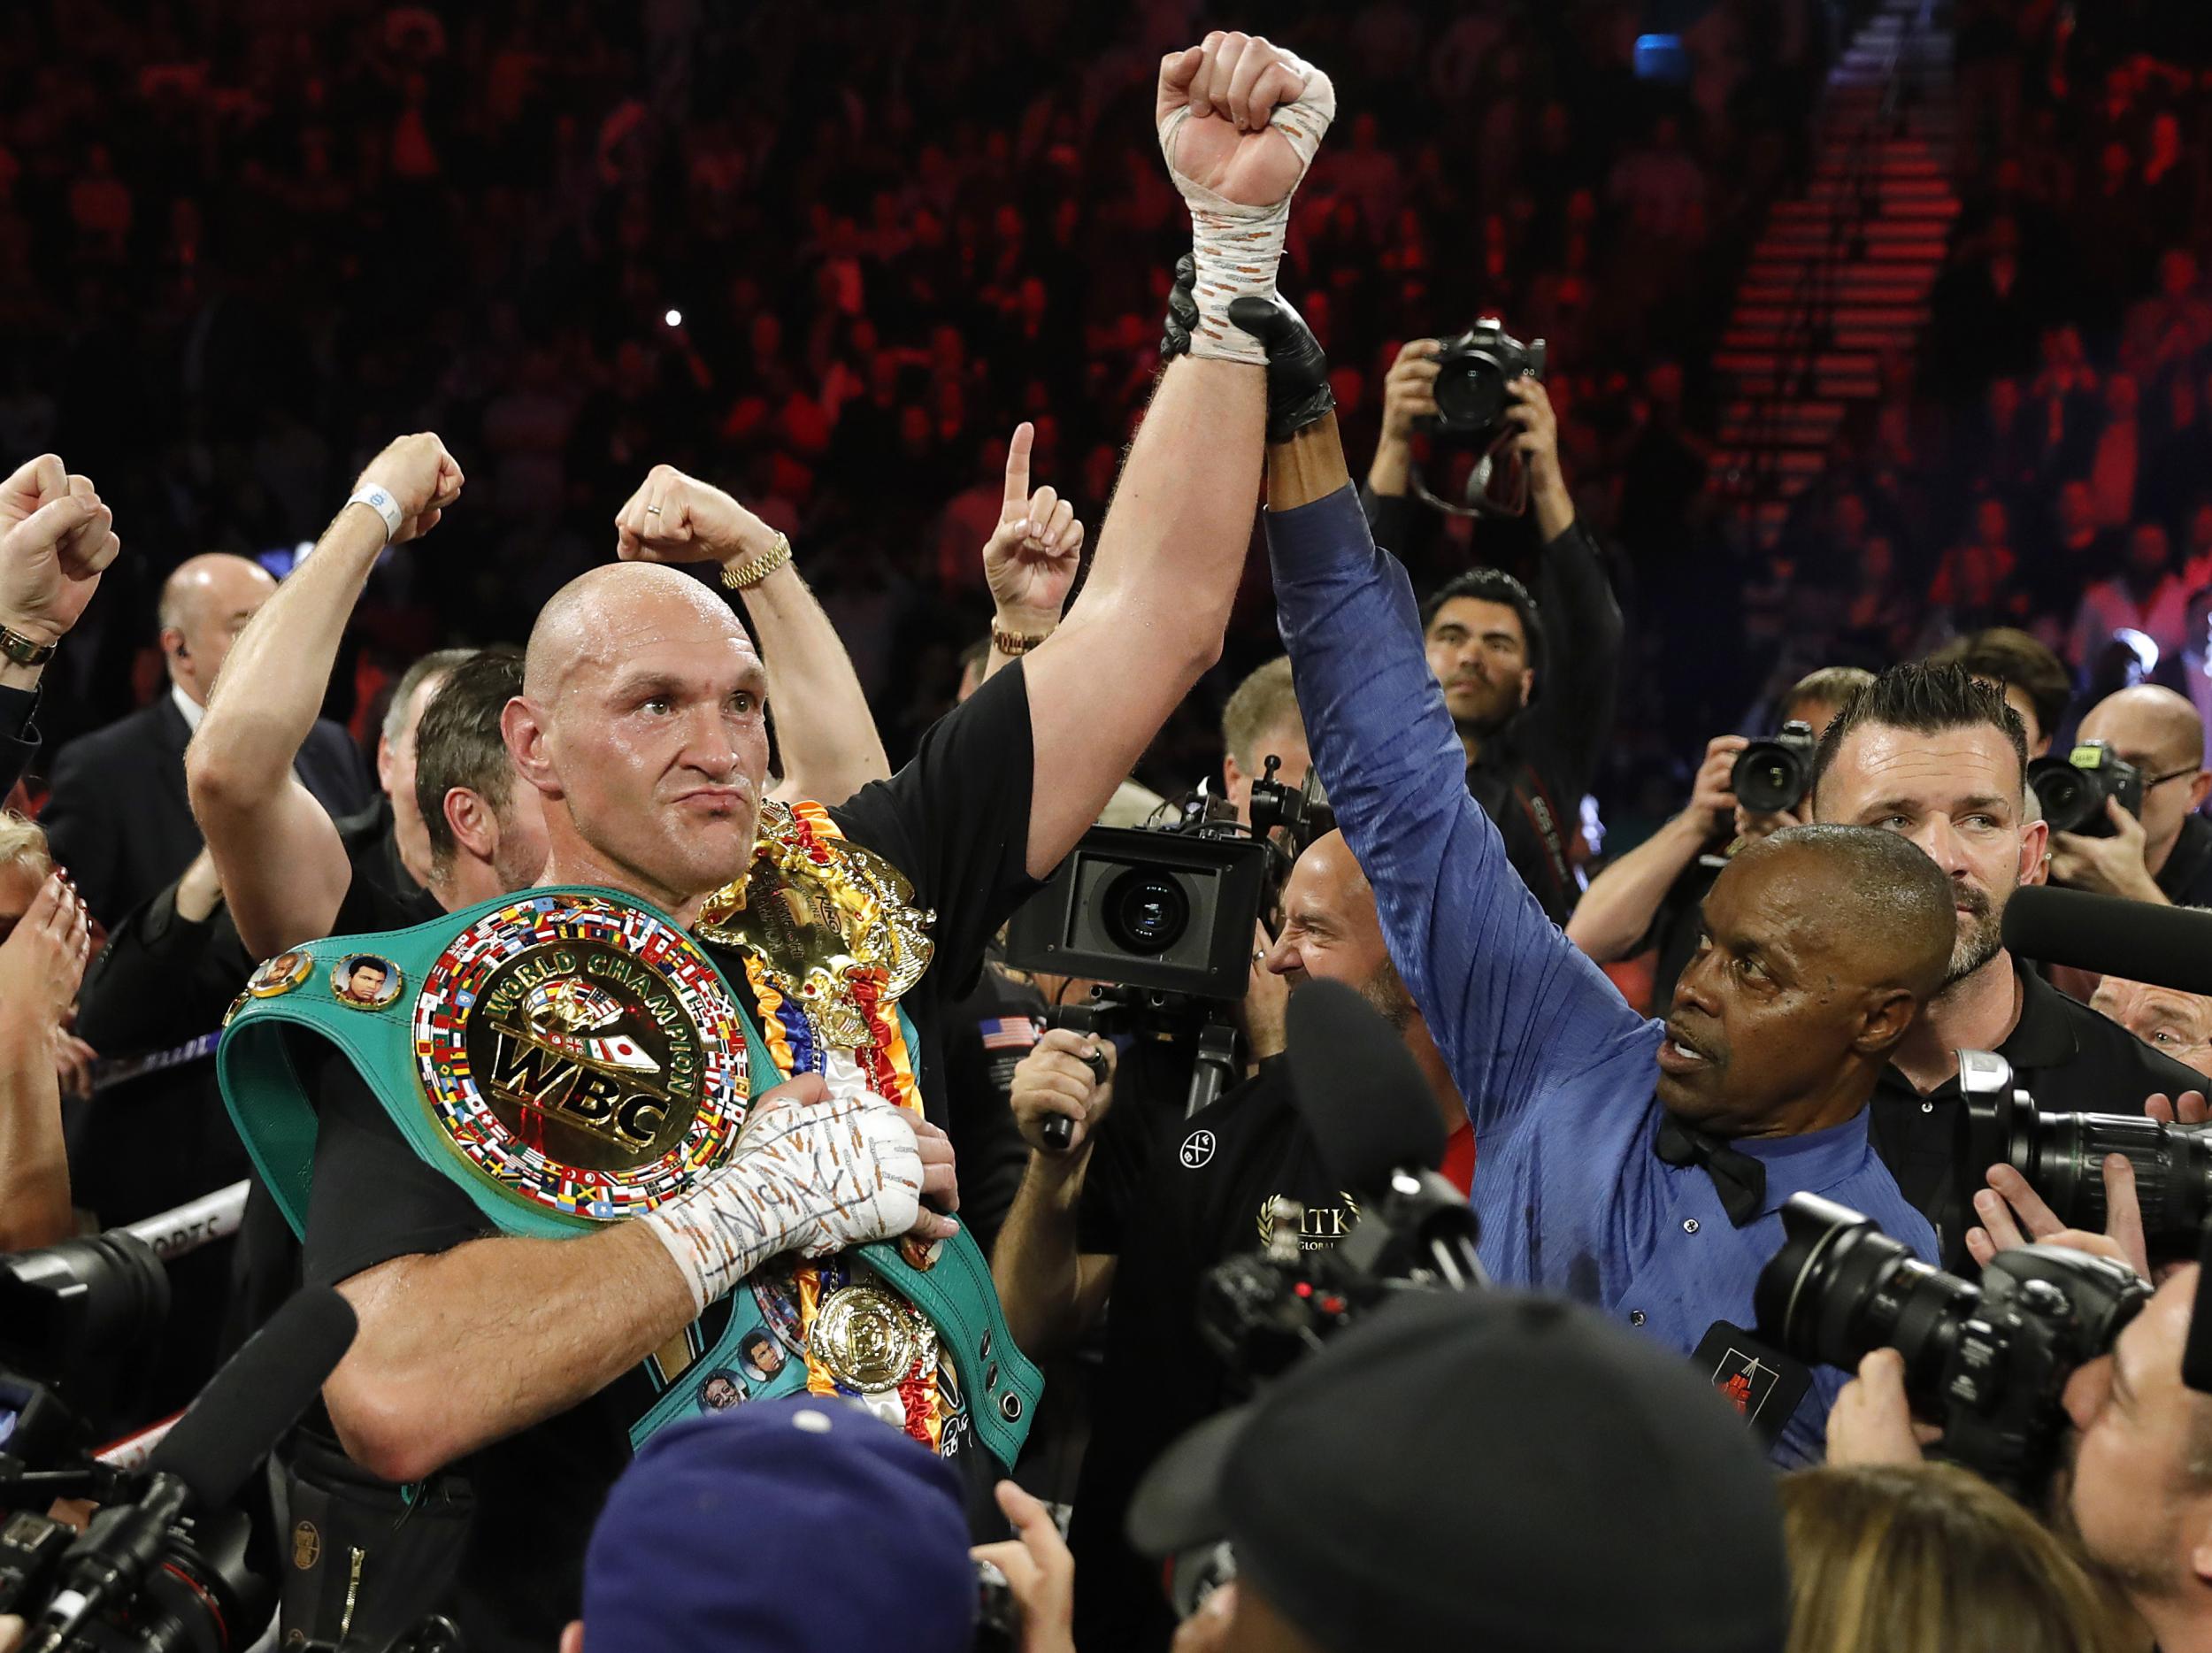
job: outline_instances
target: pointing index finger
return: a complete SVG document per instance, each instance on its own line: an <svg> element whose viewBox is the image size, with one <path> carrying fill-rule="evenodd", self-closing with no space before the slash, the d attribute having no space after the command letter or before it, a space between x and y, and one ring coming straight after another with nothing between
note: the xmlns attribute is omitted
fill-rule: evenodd
<svg viewBox="0 0 2212 1653"><path fill-rule="evenodd" d="M1010 442L1005 474L1004 502L1009 508L1025 508L1029 495L1030 457L1034 432L1033 424L1024 421L1017 427Z"/></svg>

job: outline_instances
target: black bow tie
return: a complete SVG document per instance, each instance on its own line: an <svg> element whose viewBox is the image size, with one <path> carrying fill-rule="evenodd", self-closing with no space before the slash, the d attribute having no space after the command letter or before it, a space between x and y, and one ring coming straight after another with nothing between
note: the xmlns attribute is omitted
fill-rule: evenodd
<svg viewBox="0 0 2212 1653"><path fill-rule="evenodd" d="M1684 1123L1671 1113L1663 1113L1655 1144L1655 1154L1664 1163L1674 1166L1700 1165L1705 1169L1732 1223L1740 1228L1756 1219L1764 1205L1766 1171L1761 1160L1730 1147L1726 1142Z"/></svg>

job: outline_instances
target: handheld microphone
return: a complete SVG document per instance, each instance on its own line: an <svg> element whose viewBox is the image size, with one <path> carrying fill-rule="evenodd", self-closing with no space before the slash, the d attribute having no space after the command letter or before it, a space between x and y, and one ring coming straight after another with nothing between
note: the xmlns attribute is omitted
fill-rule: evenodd
<svg viewBox="0 0 2212 1653"><path fill-rule="evenodd" d="M297 1293L225 1365L149 1457L146 1491L136 1503L102 1511L64 1557L58 1588L21 1644L26 1653L58 1653L90 1622L131 1598L160 1557L173 1526L188 1513L215 1511L228 1504L315 1397L353 1341L357 1323L350 1307L336 1291L325 1288Z"/></svg>
<svg viewBox="0 0 2212 1653"><path fill-rule="evenodd" d="M2073 889L2029 885L2015 891L2006 907L2001 929L2007 948L2031 959L2202 995L2212 995L2212 915Z"/></svg>
<svg viewBox="0 0 2212 1653"><path fill-rule="evenodd" d="M1344 1245L1347 1261L1370 1266L1395 1239L1409 1236L1441 1278L1454 1288L1488 1283L1475 1250L1476 1224L1467 1200L1438 1172L1448 1141L1428 1082L1396 1030L1356 990L1337 981L1316 980L1302 985L1289 998L1286 1019L1286 1051L1294 1101L1333 1176L1371 1211Z"/></svg>

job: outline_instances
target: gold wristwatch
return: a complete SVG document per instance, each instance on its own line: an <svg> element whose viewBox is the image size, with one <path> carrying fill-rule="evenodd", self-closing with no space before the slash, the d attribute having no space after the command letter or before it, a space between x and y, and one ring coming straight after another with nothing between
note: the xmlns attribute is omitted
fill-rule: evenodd
<svg viewBox="0 0 2212 1653"><path fill-rule="evenodd" d="M1033 635L1010 631L994 620L991 629L991 642L1000 653L1010 657L1018 657L1037 648L1051 635L1049 631Z"/></svg>
<svg viewBox="0 0 2212 1653"><path fill-rule="evenodd" d="M757 585L791 560L794 550L787 535L779 531L769 549L735 565L724 565L719 577L725 587L733 590L742 590Z"/></svg>
<svg viewBox="0 0 2212 1653"><path fill-rule="evenodd" d="M58 649L55 642L42 642L0 624L0 654L15 664L27 667L41 665L52 657Z"/></svg>

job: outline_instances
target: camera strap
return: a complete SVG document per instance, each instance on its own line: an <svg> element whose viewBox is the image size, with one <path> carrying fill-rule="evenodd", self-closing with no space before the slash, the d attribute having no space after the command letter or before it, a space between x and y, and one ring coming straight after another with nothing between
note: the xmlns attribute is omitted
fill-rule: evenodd
<svg viewBox="0 0 2212 1653"><path fill-rule="evenodd" d="M1575 883L1557 808L1536 768L1524 762L1511 787L1511 796L1535 832L1545 854L1546 865L1561 903L1571 903L1575 894ZM1532 799L1521 782L1525 780L1536 795Z"/></svg>

